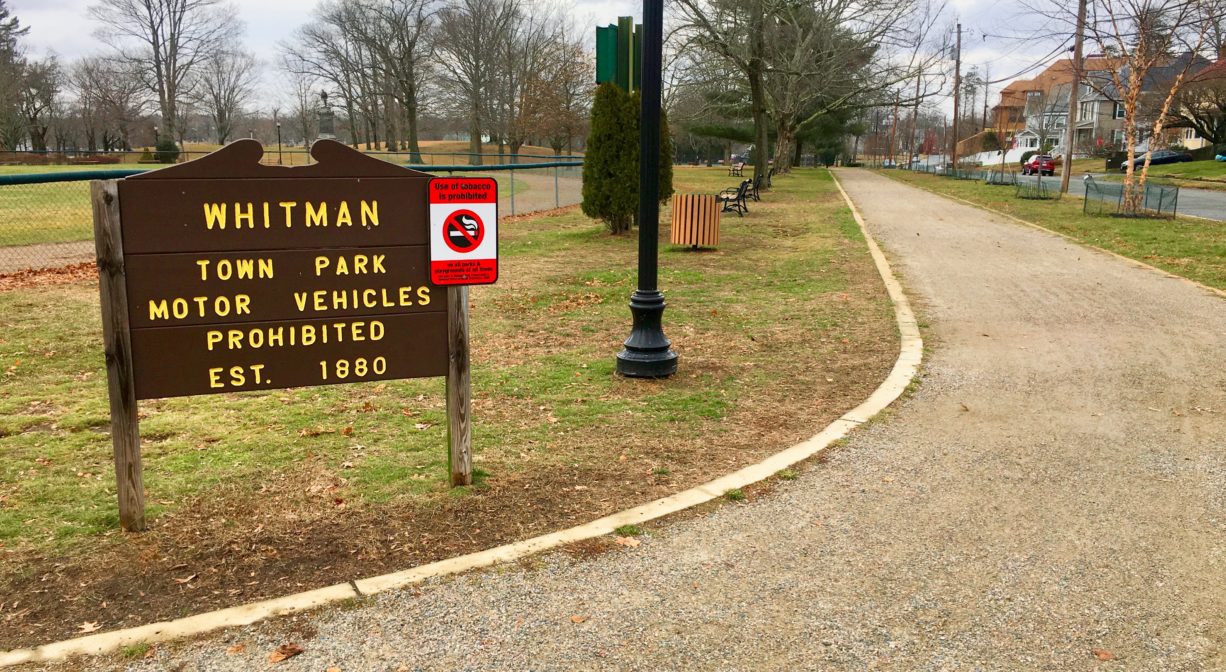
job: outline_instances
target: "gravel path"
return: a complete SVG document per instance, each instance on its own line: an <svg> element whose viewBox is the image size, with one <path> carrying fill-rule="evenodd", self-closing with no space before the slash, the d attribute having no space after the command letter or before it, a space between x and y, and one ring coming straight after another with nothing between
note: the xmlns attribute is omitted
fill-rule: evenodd
<svg viewBox="0 0 1226 672"><path fill-rule="evenodd" d="M841 177L930 321L930 358L919 391L883 421L872 423L829 457L762 498L656 528L640 545L577 561L563 554L372 598L370 605L278 620L187 643L165 645L131 669L262 670L276 645L296 640L307 652L274 667L280 670L709 670L1226 670L1226 314L1226 303L1199 288L864 171L841 171ZM91 662L111 670L114 659Z"/></svg>

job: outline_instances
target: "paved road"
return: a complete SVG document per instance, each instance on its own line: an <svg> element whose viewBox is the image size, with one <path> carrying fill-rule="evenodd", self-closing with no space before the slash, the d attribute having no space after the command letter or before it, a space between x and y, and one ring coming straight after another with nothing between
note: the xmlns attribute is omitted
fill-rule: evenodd
<svg viewBox="0 0 1226 672"><path fill-rule="evenodd" d="M862 430L828 459L758 500L661 527L640 546L580 561L552 554L531 565L481 572L378 598L371 605L278 621L167 647L132 669L259 670L275 645L294 638L307 652L278 665L278 670L611 670L1226 670L1226 359L1226 302L1198 288L862 170L839 173L922 308L931 351L920 390L886 419ZM228 656L226 647L241 642L246 651Z"/></svg>
<svg viewBox="0 0 1226 672"><path fill-rule="evenodd" d="M1189 215L1226 222L1226 191L1216 191L1204 189L1186 188L1181 187L1179 191L1177 209L1179 214ZM1085 188L1082 175L1074 175L1070 181L1070 194L1080 198L1084 198ZM1060 176L1040 178L1050 186L1058 189L1060 184ZM1025 177L1019 175L1019 179L1026 179L1035 180L1035 176Z"/></svg>

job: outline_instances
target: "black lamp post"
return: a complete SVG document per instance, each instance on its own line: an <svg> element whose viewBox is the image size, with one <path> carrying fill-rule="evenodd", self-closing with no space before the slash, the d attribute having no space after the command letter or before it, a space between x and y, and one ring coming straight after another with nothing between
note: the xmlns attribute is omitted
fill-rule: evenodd
<svg viewBox="0 0 1226 672"><path fill-rule="evenodd" d="M282 160L282 151L281 128L281 123L277 121L276 126L277 137L278 159L278 165L283 165Z"/></svg>
<svg viewBox="0 0 1226 672"><path fill-rule="evenodd" d="M633 318L632 331L617 356L617 372L630 377L656 378L669 376L676 372L678 356L662 329L662 315L666 305L663 294L658 288L658 245L659 179L663 10L663 0L644 0L640 124L640 163L638 289L632 294L629 305Z"/></svg>

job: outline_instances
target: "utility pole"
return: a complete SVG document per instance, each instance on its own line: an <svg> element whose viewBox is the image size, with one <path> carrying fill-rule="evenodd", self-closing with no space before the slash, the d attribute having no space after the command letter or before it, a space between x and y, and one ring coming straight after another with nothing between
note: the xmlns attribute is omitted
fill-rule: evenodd
<svg viewBox="0 0 1226 672"><path fill-rule="evenodd" d="M878 164L880 164L881 151L880 144L880 108L875 108L874 111L873 138L874 152Z"/></svg>
<svg viewBox="0 0 1226 672"><path fill-rule="evenodd" d="M1069 104L1066 122L1064 162L1061 181L1061 193L1067 193L1070 183L1075 133L1075 126L1077 122L1079 99L1079 89L1083 73L1083 37L1087 8L1087 0L1079 0L1073 60L1073 80L1069 96Z"/></svg>
<svg viewBox="0 0 1226 672"><path fill-rule="evenodd" d="M981 122L981 129L986 132L988 128L987 119L990 86L990 64L984 64L983 91L983 112Z"/></svg>
<svg viewBox="0 0 1226 672"><path fill-rule="evenodd" d="M897 130L899 118L899 108L900 100L899 93L896 91L896 98L893 110L893 119L891 129L889 150L891 166L897 168L895 149L897 145Z"/></svg>
<svg viewBox="0 0 1226 672"><path fill-rule="evenodd" d="M957 25L957 32L955 58L954 101L952 127L952 138L949 167L950 165L955 172L957 168L957 153L959 114L959 102L961 90L961 80L960 65L962 28L960 22Z"/></svg>
<svg viewBox="0 0 1226 672"><path fill-rule="evenodd" d="M908 163L911 163L913 157L917 155L915 151L915 145L918 115L918 110L920 103L920 87L923 75L922 69L917 73L914 99L911 118L910 131L910 136L908 142Z"/></svg>

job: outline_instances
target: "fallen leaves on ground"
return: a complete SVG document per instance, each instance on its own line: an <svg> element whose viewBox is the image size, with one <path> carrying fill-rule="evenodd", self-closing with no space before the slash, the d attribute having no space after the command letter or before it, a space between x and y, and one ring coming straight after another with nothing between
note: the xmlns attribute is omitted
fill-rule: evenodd
<svg viewBox="0 0 1226 672"><path fill-rule="evenodd" d="M268 659L270 663L277 663L300 654L304 652L304 649L295 643L287 643L280 646L275 650L269 654Z"/></svg>
<svg viewBox="0 0 1226 672"><path fill-rule="evenodd" d="M97 622L83 622L79 627L79 631L83 633L88 633L96 631L100 628L100 624Z"/></svg>
<svg viewBox="0 0 1226 672"><path fill-rule="evenodd" d="M197 578L199 574L193 574L189 576L184 578L174 578L174 581L179 584L186 584Z"/></svg>
<svg viewBox="0 0 1226 672"><path fill-rule="evenodd" d="M641 541L632 537L618 537L615 543L623 546L632 548L637 547L641 544Z"/></svg>
<svg viewBox="0 0 1226 672"><path fill-rule="evenodd" d="M97 269L94 261L90 261L58 268L30 270L23 270L11 273L0 274L0 291L19 289L41 286L63 284L80 281L97 279Z"/></svg>
<svg viewBox="0 0 1226 672"><path fill-rule="evenodd" d="M226 650L226 655L234 655L245 652L246 648L245 644L240 643L229 646Z"/></svg>
<svg viewBox="0 0 1226 672"><path fill-rule="evenodd" d="M571 615L570 619L572 623L579 624L584 622L588 620L588 616L582 615Z"/></svg>
<svg viewBox="0 0 1226 672"><path fill-rule="evenodd" d="M1095 648L1090 651L1099 661L1109 661L1114 659L1115 657L1112 653L1104 649L1099 648Z"/></svg>

